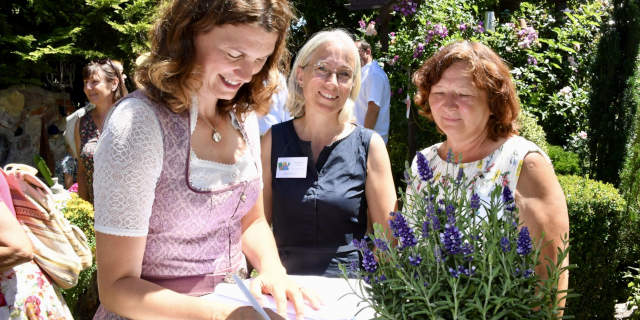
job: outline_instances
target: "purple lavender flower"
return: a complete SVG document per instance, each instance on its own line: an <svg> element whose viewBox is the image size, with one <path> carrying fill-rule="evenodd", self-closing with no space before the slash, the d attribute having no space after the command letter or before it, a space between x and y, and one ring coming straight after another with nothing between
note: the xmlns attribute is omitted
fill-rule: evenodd
<svg viewBox="0 0 640 320"><path fill-rule="evenodd" d="M352 243L354 247L355 247L360 250L364 250L368 249L368 247L367 243L364 239L360 240L356 239L353 239Z"/></svg>
<svg viewBox="0 0 640 320"><path fill-rule="evenodd" d="M530 269L524 270L524 271L522 275L524 278L528 278L534 275L534 270L533 270L529 268Z"/></svg>
<svg viewBox="0 0 640 320"><path fill-rule="evenodd" d="M349 270L353 272L355 272L359 271L358 262L356 261L352 261L349 266Z"/></svg>
<svg viewBox="0 0 640 320"><path fill-rule="evenodd" d="M440 228L440 221L437 215L433 214L435 215L431 215L432 224L433 228L434 231L438 231Z"/></svg>
<svg viewBox="0 0 640 320"><path fill-rule="evenodd" d="M441 248L439 246L435 246L433 250L434 250L434 256L436 260L437 263L442 262L447 259L445 258L447 257L443 257L443 253Z"/></svg>
<svg viewBox="0 0 640 320"><path fill-rule="evenodd" d="M392 220L389 221L389 224L394 236L399 240L400 244L400 249L416 246L417 242L412 230L409 226L403 215L399 212L396 212Z"/></svg>
<svg viewBox="0 0 640 320"><path fill-rule="evenodd" d="M480 198L478 194L474 192L470 200L470 206L472 210L478 210L480 206Z"/></svg>
<svg viewBox="0 0 640 320"><path fill-rule="evenodd" d="M459 265L458 268L458 272L459 274L463 274L469 277L470 276L471 276L475 273L476 267L474 266L470 267L472 268L467 268L462 265Z"/></svg>
<svg viewBox="0 0 640 320"><path fill-rule="evenodd" d="M429 162L426 158L421 152L417 152L416 154L417 158L417 166L419 175L422 181L428 181L432 179L433 177L433 172L431 168L429 166Z"/></svg>
<svg viewBox="0 0 640 320"><path fill-rule="evenodd" d="M377 269L377 263L375 259L374 255L372 251L368 249L363 252L363 256L362 265L365 271L372 273L376 271Z"/></svg>
<svg viewBox="0 0 640 320"><path fill-rule="evenodd" d="M503 252L509 252L511 249L511 244L509 240L505 237L502 237L500 241L500 245L501 247Z"/></svg>
<svg viewBox="0 0 640 320"><path fill-rule="evenodd" d="M420 255L414 255L416 256L410 255L409 255L408 259L411 265L417 266L421 263L422 259Z"/></svg>
<svg viewBox="0 0 640 320"><path fill-rule="evenodd" d="M452 204L450 204L446 206L445 210L447 217L447 223L451 225L455 224L456 223L455 210L455 206Z"/></svg>
<svg viewBox="0 0 640 320"><path fill-rule="evenodd" d="M422 237L424 238L428 238L429 236L429 229L430 225L429 221L424 221L422 227Z"/></svg>
<svg viewBox="0 0 640 320"><path fill-rule="evenodd" d="M446 161L448 163L453 163L454 159L454 155L451 149L450 148L447 152Z"/></svg>
<svg viewBox="0 0 640 320"><path fill-rule="evenodd" d="M472 261L473 259L474 248L473 245L467 242L466 242L462 245L461 250L462 255L463 254L465 262L466 261Z"/></svg>
<svg viewBox="0 0 640 320"><path fill-rule="evenodd" d="M386 251L389 249L387 244L386 241L385 241L381 239L374 239L374 245L381 251Z"/></svg>
<svg viewBox="0 0 640 320"><path fill-rule="evenodd" d="M509 187L508 186L504 186L502 193L502 198L504 203L508 203L514 200L512 193Z"/></svg>
<svg viewBox="0 0 640 320"><path fill-rule="evenodd" d="M448 270L450 273L452 277L457 278L459 277L459 272L455 269L451 267L449 267Z"/></svg>
<svg viewBox="0 0 640 320"><path fill-rule="evenodd" d="M517 243L517 247L516 249L517 253L523 256L528 255L532 250L532 240L530 236L529 231L527 227L522 227L519 233Z"/></svg>
<svg viewBox="0 0 640 320"><path fill-rule="evenodd" d="M456 178L456 183L459 184L460 184L462 180L464 177L464 172L463 168L459 168Z"/></svg>
<svg viewBox="0 0 640 320"><path fill-rule="evenodd" d="M461 245L462 243L461 238L461 234L458 228L454 225L445 224L444 232L440 233L439 237L447 253L453 255L461 252Z"/></svg>
<svg viewBox="0 0 640 320"><path fill-rule="evenodd" d="M376 282L382 282L388 279L386 277L384 274L380 275L379 277L375 277Z"/></svg>

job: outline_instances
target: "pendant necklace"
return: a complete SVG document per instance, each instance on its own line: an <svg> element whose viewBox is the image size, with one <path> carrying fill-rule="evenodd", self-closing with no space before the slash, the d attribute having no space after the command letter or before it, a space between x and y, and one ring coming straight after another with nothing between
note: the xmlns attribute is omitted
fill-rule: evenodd
<svg viewBox="0 0 640 320"><path fill-rule="evenodd" d="M212 128L213 132L211 137L212 139L215 143L219 143L221 141L222 137L222 135L216 130L215 126L201 116L200 118L202 119Z"/></svg>

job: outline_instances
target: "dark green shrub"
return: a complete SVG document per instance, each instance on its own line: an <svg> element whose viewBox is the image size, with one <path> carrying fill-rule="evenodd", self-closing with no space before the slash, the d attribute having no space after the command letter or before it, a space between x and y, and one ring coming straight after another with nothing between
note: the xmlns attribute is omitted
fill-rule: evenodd
<svg viewBox="0 0 640 320"><path fill-rule="evenodd" d="M632 109L636 110L632 128L627 145L624 165L623 166L620 177L621 181L619 187L628 205L630 216L634 219L640 219L640 179L637 177L640 177L640 112L638 112L640 104L640 55L637 56L635 72L629 81L623 100L627 104L632 105Z"/></svg>
<svg viewBox="0 0 640 320"><path fill-rule="evenodd" d="M580 165L580 160L577 154L569 151L565 151L562 147L550 145L548 148L548 154L552 161L556 174L569 175L581 175L582 171Z"/></svg>
<svg viewBox="0 0 640 320"><path fill-rule="evenodd" d="M526 111L527 110L522 110L517 120L518 128L519 135L534 143L547 153L549 153L547 140L546 139L546 134L543 129L538 123L537 117L531 113Z"/></svg>
<svg viewBox="0 0 640 320"><path fill-rule="evenodd" d="M570 272L569 287L580 296L570 301L567 305L567 314L573 316L577 319L611 319L614 311L617 295L623 291L621 274L617 272L619 264L619 234L621 219L626 205L624 200L612 185L577 176L558 176L566 197L570 220L570 242L571 246L570 263L578 266Z"/></svg>

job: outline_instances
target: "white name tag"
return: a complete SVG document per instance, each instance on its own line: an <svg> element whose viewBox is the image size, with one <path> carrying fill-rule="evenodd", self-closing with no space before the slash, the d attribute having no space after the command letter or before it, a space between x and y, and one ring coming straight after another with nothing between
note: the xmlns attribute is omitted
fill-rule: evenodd
<svg viewBox="0 0 640 320"><path fill-rule="evenodd" d="M277 161L276 172L276 178L306 178L308 157L279 157Z"/></svg>

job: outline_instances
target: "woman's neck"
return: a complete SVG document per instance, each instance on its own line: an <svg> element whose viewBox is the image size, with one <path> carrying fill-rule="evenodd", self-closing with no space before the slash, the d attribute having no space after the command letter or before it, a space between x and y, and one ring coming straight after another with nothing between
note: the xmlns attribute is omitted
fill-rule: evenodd
<svg viewBox="0 0 640 320"><path fill-rule="evenodd" d="M203 118L207 120L211 123L215 123L216 116L218 116L217 111L217 98L210 96L212 95L207 95L200 93L194 98L197 99L198 115Z"/></svg>
<svg viewBox="0 0 640 320"><path fill-rule="evenodd" d="M103 125L106 117L109 111L113 105L113 103L110 103L106 102L104 103L96 104L96 108L93 110L92 115L95 124L99 130L102 130Z"/></svg>
<svg viewBox="0 0 640 320"><path fill-rule="evenodd" d="M294 124L301 139L306 141L310 141L315 144L327 145L338 139L341 134L345 129L346 124L341 124L336 117L328 117L321 115L312 115L306 114L302 117L295 120Z"/></svg>
<svg viewBox="0 0 640 320"><path fill-rule="evenodd" d="M505 139L499 139L495 141L489 138L489 137L486 131L476 136L466 139L457 139L449 137L445 141L440 148L439 153L442 158L446 159L450 151L452 152L454 160L459 161L460 157L462 157L461 163L464 163L476 161L484 158L493 152L498 147L499 147Z"/></svg>

